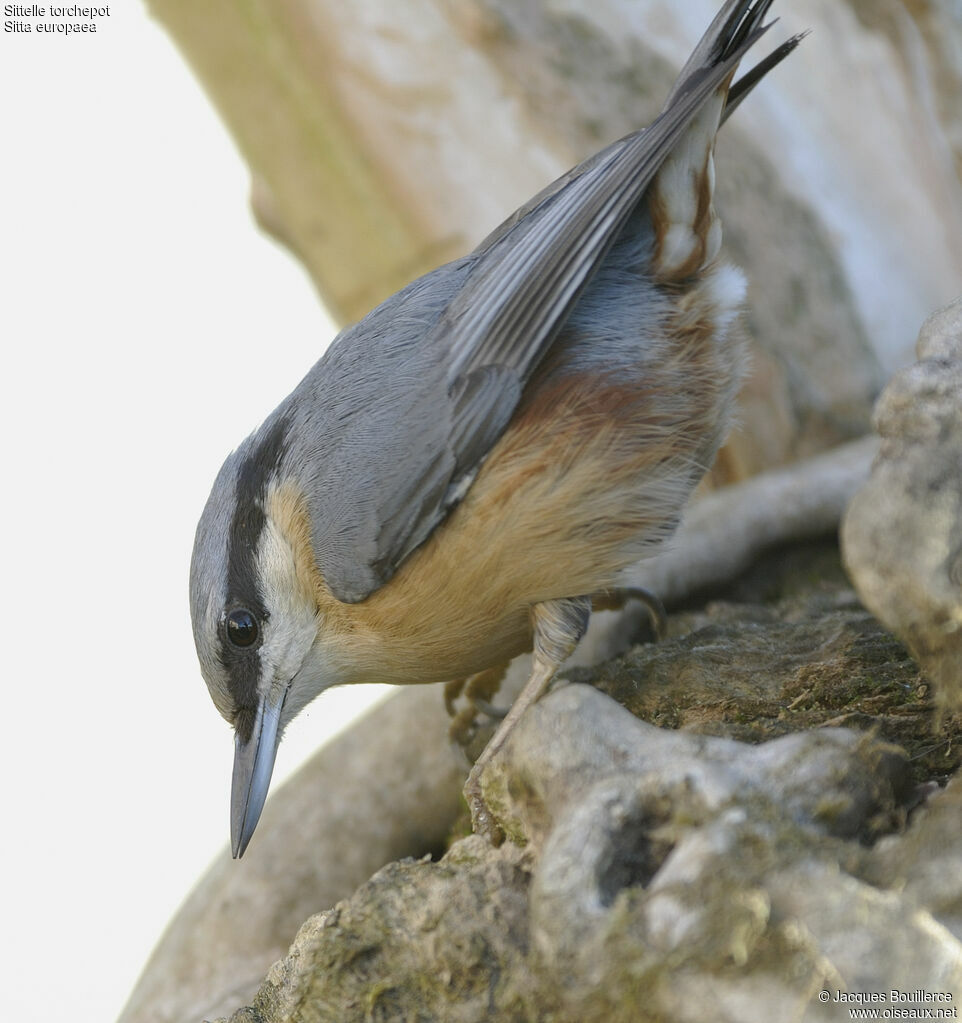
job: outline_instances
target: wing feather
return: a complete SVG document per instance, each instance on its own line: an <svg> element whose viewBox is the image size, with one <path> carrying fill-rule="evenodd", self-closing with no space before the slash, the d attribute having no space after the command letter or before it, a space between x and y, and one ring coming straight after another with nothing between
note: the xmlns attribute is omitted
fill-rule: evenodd
<svg viewBox="0 0 962 1023"><path fill-rule="evenodd" d="M313 448L295 452L295 460L315 466L308 484L316 562L335 596L344 601L360 601L388 580L466 492L483 461L509 423L527 383L666 158L705 102L728 84L741 58L771 26L761 24L773 0L727 0L686 64L660 116L651 125L612 144L554 182L497 228L472 254L413 283L341 335L289 401L288 415L295 419L307 406L310 422L299 424L293 436L310 435ZM793 47L787 43L737 86L737 102Z"/></svg>

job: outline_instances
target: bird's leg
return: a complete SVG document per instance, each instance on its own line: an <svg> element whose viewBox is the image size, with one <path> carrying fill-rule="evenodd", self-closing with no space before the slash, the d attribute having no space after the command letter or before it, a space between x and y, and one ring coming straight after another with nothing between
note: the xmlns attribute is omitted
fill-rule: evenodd
<svg viewBox="0 0 962 1023"><path fill-rule="evenodd" d="M501 749L523 713L542 696L560 666L570 655L586 630L591 610L590 596L547 601L534 605L531 612L533 627L533 661L531 675L506 716L472 768L464 788L464 794L470 811L474 830L495 840L497 835L496 825L485 803L481 790L481 777L485 769Z"/></svg>
<svg viewBox="0 0 962 1023"><path fill-rule="evenodd" d="M667 615L661 600L652 592L640 587L625 587L605 591L592 597L592 610L621 610L629 600L634 599L644 604L648 612L653 633L658 641L663 640L667 633Z"/></svg>

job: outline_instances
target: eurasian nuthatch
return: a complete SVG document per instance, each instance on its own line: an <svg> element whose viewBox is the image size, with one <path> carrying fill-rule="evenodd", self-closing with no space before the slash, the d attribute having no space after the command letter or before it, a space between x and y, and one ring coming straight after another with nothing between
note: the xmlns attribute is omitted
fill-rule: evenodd
<svg viewBox="0 0 962 1023"><path fill-rule="evenodd" d="M430 683L471 676L534 648L533 674L472 773L466 791L477 827L489 828L477 774L577 643L587 624L593 597L624 585L626 570L673 532L683 506L725 437L745 359L735 322L746 288L740 271L717 262L722 230L713 208L714 142L718 128L763 76L799 43L794 36L733 85L737 63L769 26L761 24L773 0L727 0L684 67L660 115L649 126L603 149L530 200L468 255L419 278L341 334L288 398L226 459L198 525L191 569L190 596L195 640L202 671L216 707L236 729L231 821L233 854L241 856L261 815L282 730L303 707L329 686L361 682Z"/></svg>

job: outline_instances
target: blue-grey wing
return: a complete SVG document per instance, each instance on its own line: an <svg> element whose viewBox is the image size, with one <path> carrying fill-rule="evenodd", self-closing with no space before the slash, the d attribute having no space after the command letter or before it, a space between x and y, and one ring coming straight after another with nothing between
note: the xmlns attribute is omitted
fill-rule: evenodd
<svg viewBox="0 0 962 1023"><path fill-rule="evenodd" d="M759 24L769 1L729 0L673 91L666 109L649 127L614 144L559 179L496 230L471 255L420 278L342 334L294 394L285 413L299 421L291 434L299 447L307 436L310 449L295 454L300 466L309 465L308 492L316 560L333 594L342 601L359 602L392 577L402 562L428 536L466 490L488 452L509 423L524 388L664 160L699 109L732 72L743 54L765 30Z"/></svg>

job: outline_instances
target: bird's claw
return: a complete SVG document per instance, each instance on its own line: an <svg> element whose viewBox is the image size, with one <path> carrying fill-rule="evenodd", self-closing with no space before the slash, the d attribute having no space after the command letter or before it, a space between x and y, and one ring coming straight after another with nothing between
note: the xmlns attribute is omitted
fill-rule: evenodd
<svg viewBox="0 0 962 1023"><path fill-rule="evenodd" d="M494 720L503 719L509 711L495 706L489 701L498 690L508 666L504 663L482 672L446 683L444 687L445 706L452 720L449 729L449 739L461 747L466 747L474 740L479 728L478 713ZM459 711L455 703L463 695L468 704Z"/></svg>
<svg viewBox="0 0 962 1023"><path fill-rule="evenodd" d="M635 586L610 589L594 595L592 599L593 610L621 611L631 599L643 604L647 610L652 633L656 642L664 640L667 635L667 614L660 598L649 590Z"/></svg>

